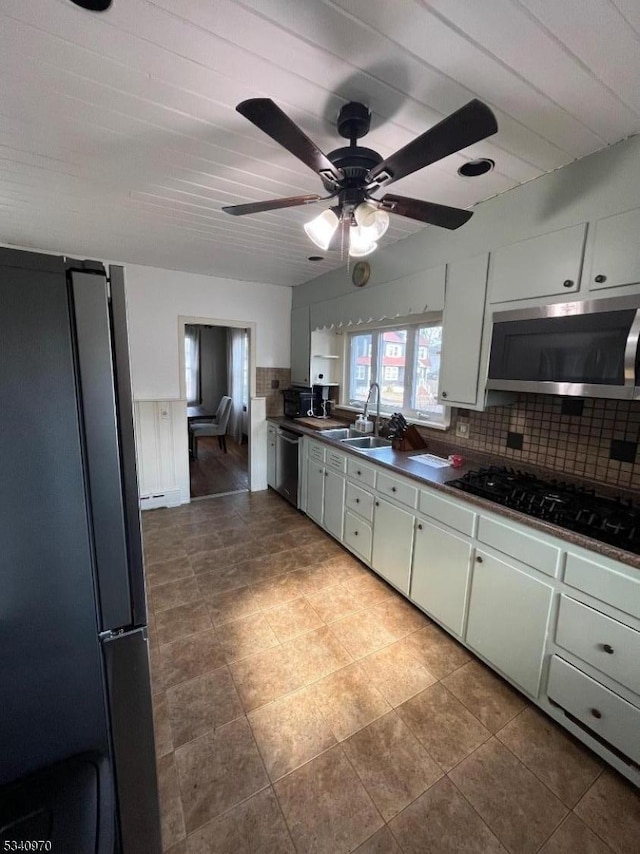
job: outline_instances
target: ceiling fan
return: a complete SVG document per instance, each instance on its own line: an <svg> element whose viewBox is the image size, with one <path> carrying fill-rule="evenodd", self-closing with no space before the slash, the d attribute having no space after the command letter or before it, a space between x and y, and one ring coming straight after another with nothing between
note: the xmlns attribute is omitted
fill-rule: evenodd
<svg viewBox="0 0 640 854"><path fill-rule="evenodd" d="M376 199L373 194L382 188L424 167L483 139L497 131L497 122L491 110L476 98L384 160L376 151L358 145L358 140L369 132L371 115L367 107L359 102L346 103L340 110L337 121L338 133L349 140L349 145L324 154L315 144L270 98L257 98L243 101L236 107L237 111L304 163L319 176L328 195L323 196L312 194L223 207L224 213L239 216L337 199L337 203L304 226L308 236L323 250L349 245L350 256L361 257L375 250L379 239L388 227L390 213L449 229L457 229L470 219L473 212L389 193Z"/></svg>

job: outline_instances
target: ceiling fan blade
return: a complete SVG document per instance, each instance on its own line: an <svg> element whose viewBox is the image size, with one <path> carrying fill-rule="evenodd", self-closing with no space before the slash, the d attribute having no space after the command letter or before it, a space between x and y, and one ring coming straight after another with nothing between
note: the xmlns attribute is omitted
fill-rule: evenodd
<svg viewBox="0 0 640 854"><path fill-rule="evenodd" d="M368 177L369 184L383 186L398 180L424 167L485 138L498 130L497 122L491 110L479 100L474 99L402 148L372 169Z"/></svg>
<svg viewBox="0 0 640 854"><path fill-rule="evenodd" d="M389 212L430 224L454 230L465 224L473 215L472 211L447 206L402 196L388 194L378 201L381 207Z"/></svg>
<svg viewBox="0 0 640 854"><path fill-rule="evenodd" d="M269 200L262 202L249 203L222 207L222 211L233 216L239 216L274 210L296 206L311 204L327 197L313 194Z"/></svg>
<svg viewBox="0 0 640 854"><path fill-rule="evenodd" d="M286 149L324 179L337 184L342 180L343 176L340 170L335 167L328 158L302 130L269 98L256 98L243 101L236 107L237 111Z"/></svg>

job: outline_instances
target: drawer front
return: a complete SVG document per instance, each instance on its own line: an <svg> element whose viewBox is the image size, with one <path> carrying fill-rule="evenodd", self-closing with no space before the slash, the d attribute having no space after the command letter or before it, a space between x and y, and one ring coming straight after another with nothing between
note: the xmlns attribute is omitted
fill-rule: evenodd
<svg viewBox="0 0 640 854"><path fill-rule="evenodd" d="M373 520L373 495L352 483L347 483L346 498L346 506L351 510L363 517L371 523Z"/></svg>
<svg viewBox="0 0 640 854"><path fill-rule="evenodd" d="M415 508L417 504L418 489L414 486L394 477L379 471L377 479L377 489L380 494L387 496L411 508Z"/></svg>
<svg viewBox="0 0 640 854"><path fill-rule="evenodd" d="M368 563L371 559L372 537L372 530L371 526L347 510L345 511L344 528L344 541L352 550L356 552Z"/></svg>
<svg viewBox="0 0 640 854"><path fill-rule="evenodd" d="M325 457L326 465L336 471L343 473L346 471L346 456L327 447Z"/></svg>
<svg viewBox="0 0 640 854"><path fill-rule="evenodd" d="M633 629L585 605L562 595L560 606L556 635L556 643L616 681L640 695L640 632Z"/></svg>
<svg viewBox="0 0 640 854"><path fill-rule="evenodd" d="M476 513L452 501L437 495L434 490L420 490L419 508L421 512L454 529L469 536L473 536Z"/></svg>
<svg viewBox="0 0 640 854"><path fill-rule="evenodd" d="M583 591L624 612L640 618L640 574L635 570L636 578L606 567L579 555L569 552L567 556L564 580L566 584Z"/></svg>
<svg viewBox="0 0 640 854"><path fill-rule="evenodd" d="M319 443L313 442L309 442L308 449L308 457L313 460L324 463L325 459L325 446Z"/></svg>
<svg viewBox="0 0 640 854"><path fill-rule="evenodd" d="M635 762L640 762L640 710L578 669L556 656L552 656L549 674L548 696L595 733L615 747Z"/></svg>
<svg viewBox="0 0 640 854"><path fill-rule="evenodd" d="M552 577L557 576L561 549L541 541L535 537L493 520L481 517L479 522L478 533L478 539L482 542L513 558L538 570Z"/></svg>
<svg viewBox="0 0 640 854"><path fill-rule="evenodd" d="M369 487L374 487L376 478L376 470L366 465L361 464L359 460L349 457L347 463L347 472L349 477Z"/></svg>

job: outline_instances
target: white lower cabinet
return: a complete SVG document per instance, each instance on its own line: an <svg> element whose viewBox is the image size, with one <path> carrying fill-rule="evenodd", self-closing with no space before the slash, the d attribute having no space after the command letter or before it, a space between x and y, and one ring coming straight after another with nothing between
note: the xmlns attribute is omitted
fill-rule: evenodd
<svg viewBox="0 0 640 854"><path fill-rule="evenodd" d="M323 524L324 491L325 487L325 467L310 456L307 461L307 495L306 510L307 514L319 524Z"/></svg>
<svg viewBox="0 0 640 854"><path fill-rule="evenodd" d="M346 510L344 516L344 542L348 547L362 558L365 562L370 563L371 559L372 543L372 527L361 518L348 510Z"/></svg>
<svg viewBox="0 0 640 854"><path fill-rule="evenodd" d="M522 571L515 566L477 550L473 573L466 636L467 644L483 656L532 696L538 697L549 615L553 594L553 587Z"/></svg>
<svg viewBox="0 0 640 854"><path fill-rule="evenodd" d="M371 563L374 570L408 597L409 591L412 558L414 515L401 509L382 499L376 499L374 511L373 542Z"/></svg>
<svg viewBox="0 0 640 854"><path fill-rule="evenodd" d="M549 698L605 741L617 748L636 763L640 763L640 709L578 669L557 656L551 656L548 689Z"/></svg>
<svg viewBox="0 0 640 854"><path fill-rule="evenodd" d="M328 532L341 541L343 538L343 525L345 494L345 478L333 471L326 469L325 474L324 497L324 525Z"/></svg>
<svg viewBox="0 0 640 854"><path fill-rule="evenodd" d="M413 601L458 636L462 635L470 572L472 546L469 542L426 521L418 520L416 525L410 597Z"/></svg>

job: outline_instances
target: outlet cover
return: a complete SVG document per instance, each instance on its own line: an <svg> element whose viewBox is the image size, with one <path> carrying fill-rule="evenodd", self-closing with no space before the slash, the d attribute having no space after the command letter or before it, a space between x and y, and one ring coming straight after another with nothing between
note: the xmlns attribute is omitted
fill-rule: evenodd
<svg viewBox="0 0 640 854"><path fill-rule="evenodd" d="M456 429L455 433L456 437L465 438L469 438L469 428L470 426L468 421L458 420L456 423Z"/></svg>

